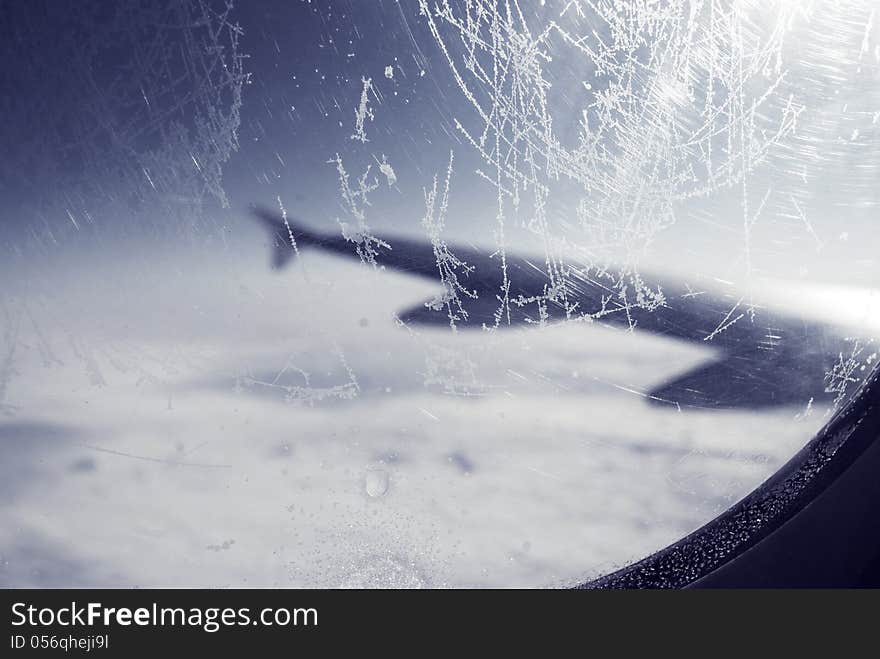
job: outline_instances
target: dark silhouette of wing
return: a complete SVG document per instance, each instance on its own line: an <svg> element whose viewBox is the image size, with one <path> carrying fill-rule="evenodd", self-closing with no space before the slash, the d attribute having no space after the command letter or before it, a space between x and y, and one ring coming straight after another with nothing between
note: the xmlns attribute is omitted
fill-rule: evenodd
<svg viewBox="0 0 880 659"><path fill-rule="evenodd" d="M815 399L820 392L825 399L824 388L816 392L817 378L820 383L824 373L822 361L802 358L795 354L781 353L757 357L753 354L722 353L722 359L704 364L662 384L650 392L650 400L656 403L706 409L741 408L756 409L787 405L803 405L811 398Z"/></svg>

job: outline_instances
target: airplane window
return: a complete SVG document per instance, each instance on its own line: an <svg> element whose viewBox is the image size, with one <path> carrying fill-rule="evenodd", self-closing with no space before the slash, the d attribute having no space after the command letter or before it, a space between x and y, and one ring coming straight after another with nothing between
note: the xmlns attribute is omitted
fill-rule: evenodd
<svg viewBox="0 0 880 659"><path fill-rule="evenodd" d="M0 11L4 35L0 173L0 586L530 587L577 584L638 560L702 526L760 485L803 446L859 386L878 358L880 264L876 255L880 170L880 15L871 0L672 0L662 3L597 0L316 0L306 1L152 0L137 4L9 2Z"/></svg>

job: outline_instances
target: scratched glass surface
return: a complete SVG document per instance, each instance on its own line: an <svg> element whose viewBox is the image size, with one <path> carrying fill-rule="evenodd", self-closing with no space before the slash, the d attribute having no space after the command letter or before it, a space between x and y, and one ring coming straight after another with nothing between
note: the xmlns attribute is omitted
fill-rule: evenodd
<svg viewBox="0 0 880 659"><path fill-rule="evenodd" d="M402 0L227 3L223 0L57 3L45 1L3 4L0 188L0 586L542 586L577 584L658 550L705 523L755 488L801 448L853 392L874 360L880 315L876 250L880 171L880 12L870 0L672 0L662 3L597 0Z"/></svg>

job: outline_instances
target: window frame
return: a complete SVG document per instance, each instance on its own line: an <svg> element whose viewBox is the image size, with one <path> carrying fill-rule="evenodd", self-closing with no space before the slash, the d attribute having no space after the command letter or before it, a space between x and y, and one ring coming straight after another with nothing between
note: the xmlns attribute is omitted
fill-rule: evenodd
<svg viewBox="0 0 880 659"><path fill-rule="evenodd" d="M878 364L847 403L842 406L808 444L758 488L710 522L666 548L616 571L575 587L594 589L729 587L880 587L880 435L880 368Z"/></svg>

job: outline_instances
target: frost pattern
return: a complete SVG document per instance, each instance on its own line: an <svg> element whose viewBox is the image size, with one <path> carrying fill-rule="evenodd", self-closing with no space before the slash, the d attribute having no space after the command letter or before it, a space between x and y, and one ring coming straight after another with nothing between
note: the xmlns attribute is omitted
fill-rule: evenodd
<svg viewBox="0 0 880 659"><path fill-rule="evenodd" d="M288 235L288 240L294 252L298 257L299 254L299 249L289 222L287 210L282 201L282 200L279 194L276 198L281 214L282 220Z"/></svg>
<svg viewBox="0 0 880 659"><path fill-rule="evenodd" d="M503 278L497 322L509 322L510 304L561 304L569 317L575 309L568 299L582 273L559 258L559 236L573 227L552 224L547 204L573 188L580 197L577 210L579 236L572 244L615 291L599 314L655 307L665 302L661 291L650 289L638 274L638 263L658 232L674 223L676 203L738 187L746 242L757 215L750 207L749 175L793 131L802 108L793 98L774 94L786 75L781 52L791 23L801 10L797 3L775 3L776 21L765 30L754 19L754 3L674 0L661 3L574 0L542 3L545 20L527 19L521 0L419 0L420 10L447 61L459 89L476 114L473 119L456 118L456 127L489 168L479 172L497 191L496 239ZM505 256L505 226L517 220L544 239L548 284L544 296L512 300ZM550 110L554 54L564 50L566 62L580 61L584 76L576 140L562 141L556 126L566 124ZM626 259L610 271L603 245L624 246Z"/></svg>
<svg viewBox="0 0 880 659"><path fill-rule="evenodd" d="M335 158L329 161L330 164L335 164L339 180L341 197L348 215L354 222L354 227L348 222L338 220L342 230L342 234L345 239L355 244L357 254L363 263L368 264L375 268L381 268L376 260L380 248L391 249L389 244L372 235L366 220L366 209L370 204L368 195L379 187L377 178L371 176L372 165L367 166L364 172L358 179L356 189L351 186L350 178L345 168L341 157L337 153Z"/></svg>
<svg viewBox="0 0 880 659"><path fill-rule="evenodd" d="M351 139L365 143L369 141L366 135L365 126L365 122L368 118L370 121L374 120L374 115L373 111L369 106L369 95L372 90L372 79L368 78L362 78L362 90L359 104L355 112L355 132L351 135Z"/></svg>
<svg viewBox="0 0 880 659"><path fill-rule="evenodd" d="M314 385L308 372L296 366L290 358L282 369L281 368L272 380L264 380L247 375L241 375L236 378L235 391L239 392L247 388L262 388L283 393L285 402L298 402L311 406L329 400L350 400L356 398L360 393L360 388L355 374L347 362L341 349L336 348L338 358L348 377L347 381L337 385L321 387ZM282 380L291 372L299 375L302 379L302 385L292 384Z"/></svg>
<svg viewBox="0 0 880 659"><path fill-rule="evenodd" d="M837 362L825 375L825 393L835 394L835 398L829 412L836 411L854 387L860 385L868 368L872 367L877 358L877 353L873 352L863 358L863 354L870 343L857 339L850 339L853 345L849 354L839 353Z"/></svg>
<svg viewBox="0 0 880 659"><path fill-rule="evenodd" d="M22 213L33 215L51 239L58 239L58 226L48 218L61 218L68 230L79 231L101 220L118 222L121 215L148 209L137 220L155 225L157 207L185 226L200 222L203 203L212 199L224 205L228 204L221 181L223 165L237 148L242 89L249 79L239 45L242 29L233 19L232 0L189 0L109 4L95 0L85 0L71 7L69 3L32 3L32 9L16 11L17 20L10 26L16 37L3 40L9 87L34 90L27 95L5 94L0 101L0 139L7 150L0 164L0 177L15 191L8 197L24 199ZM49 201L43 190L48 181L62 201Z"/></svg>
<svg viewBox="0 0 880 659"><path fill-rule="evenodd" d="M455 330L457 321L467 320L468 316L462 302L461 295L476 300L477 292L467 288L459 281L459 274L468 275L475 269L453 254L441 236L444 226L447 212L454 157L451 151L445 180L438 203L438 178L434 176L432 189L424 191L426 211L422 224L431 242L443 290L432 300L426 303L427 307L437 311L446 308L451 328Z"/></svg>

